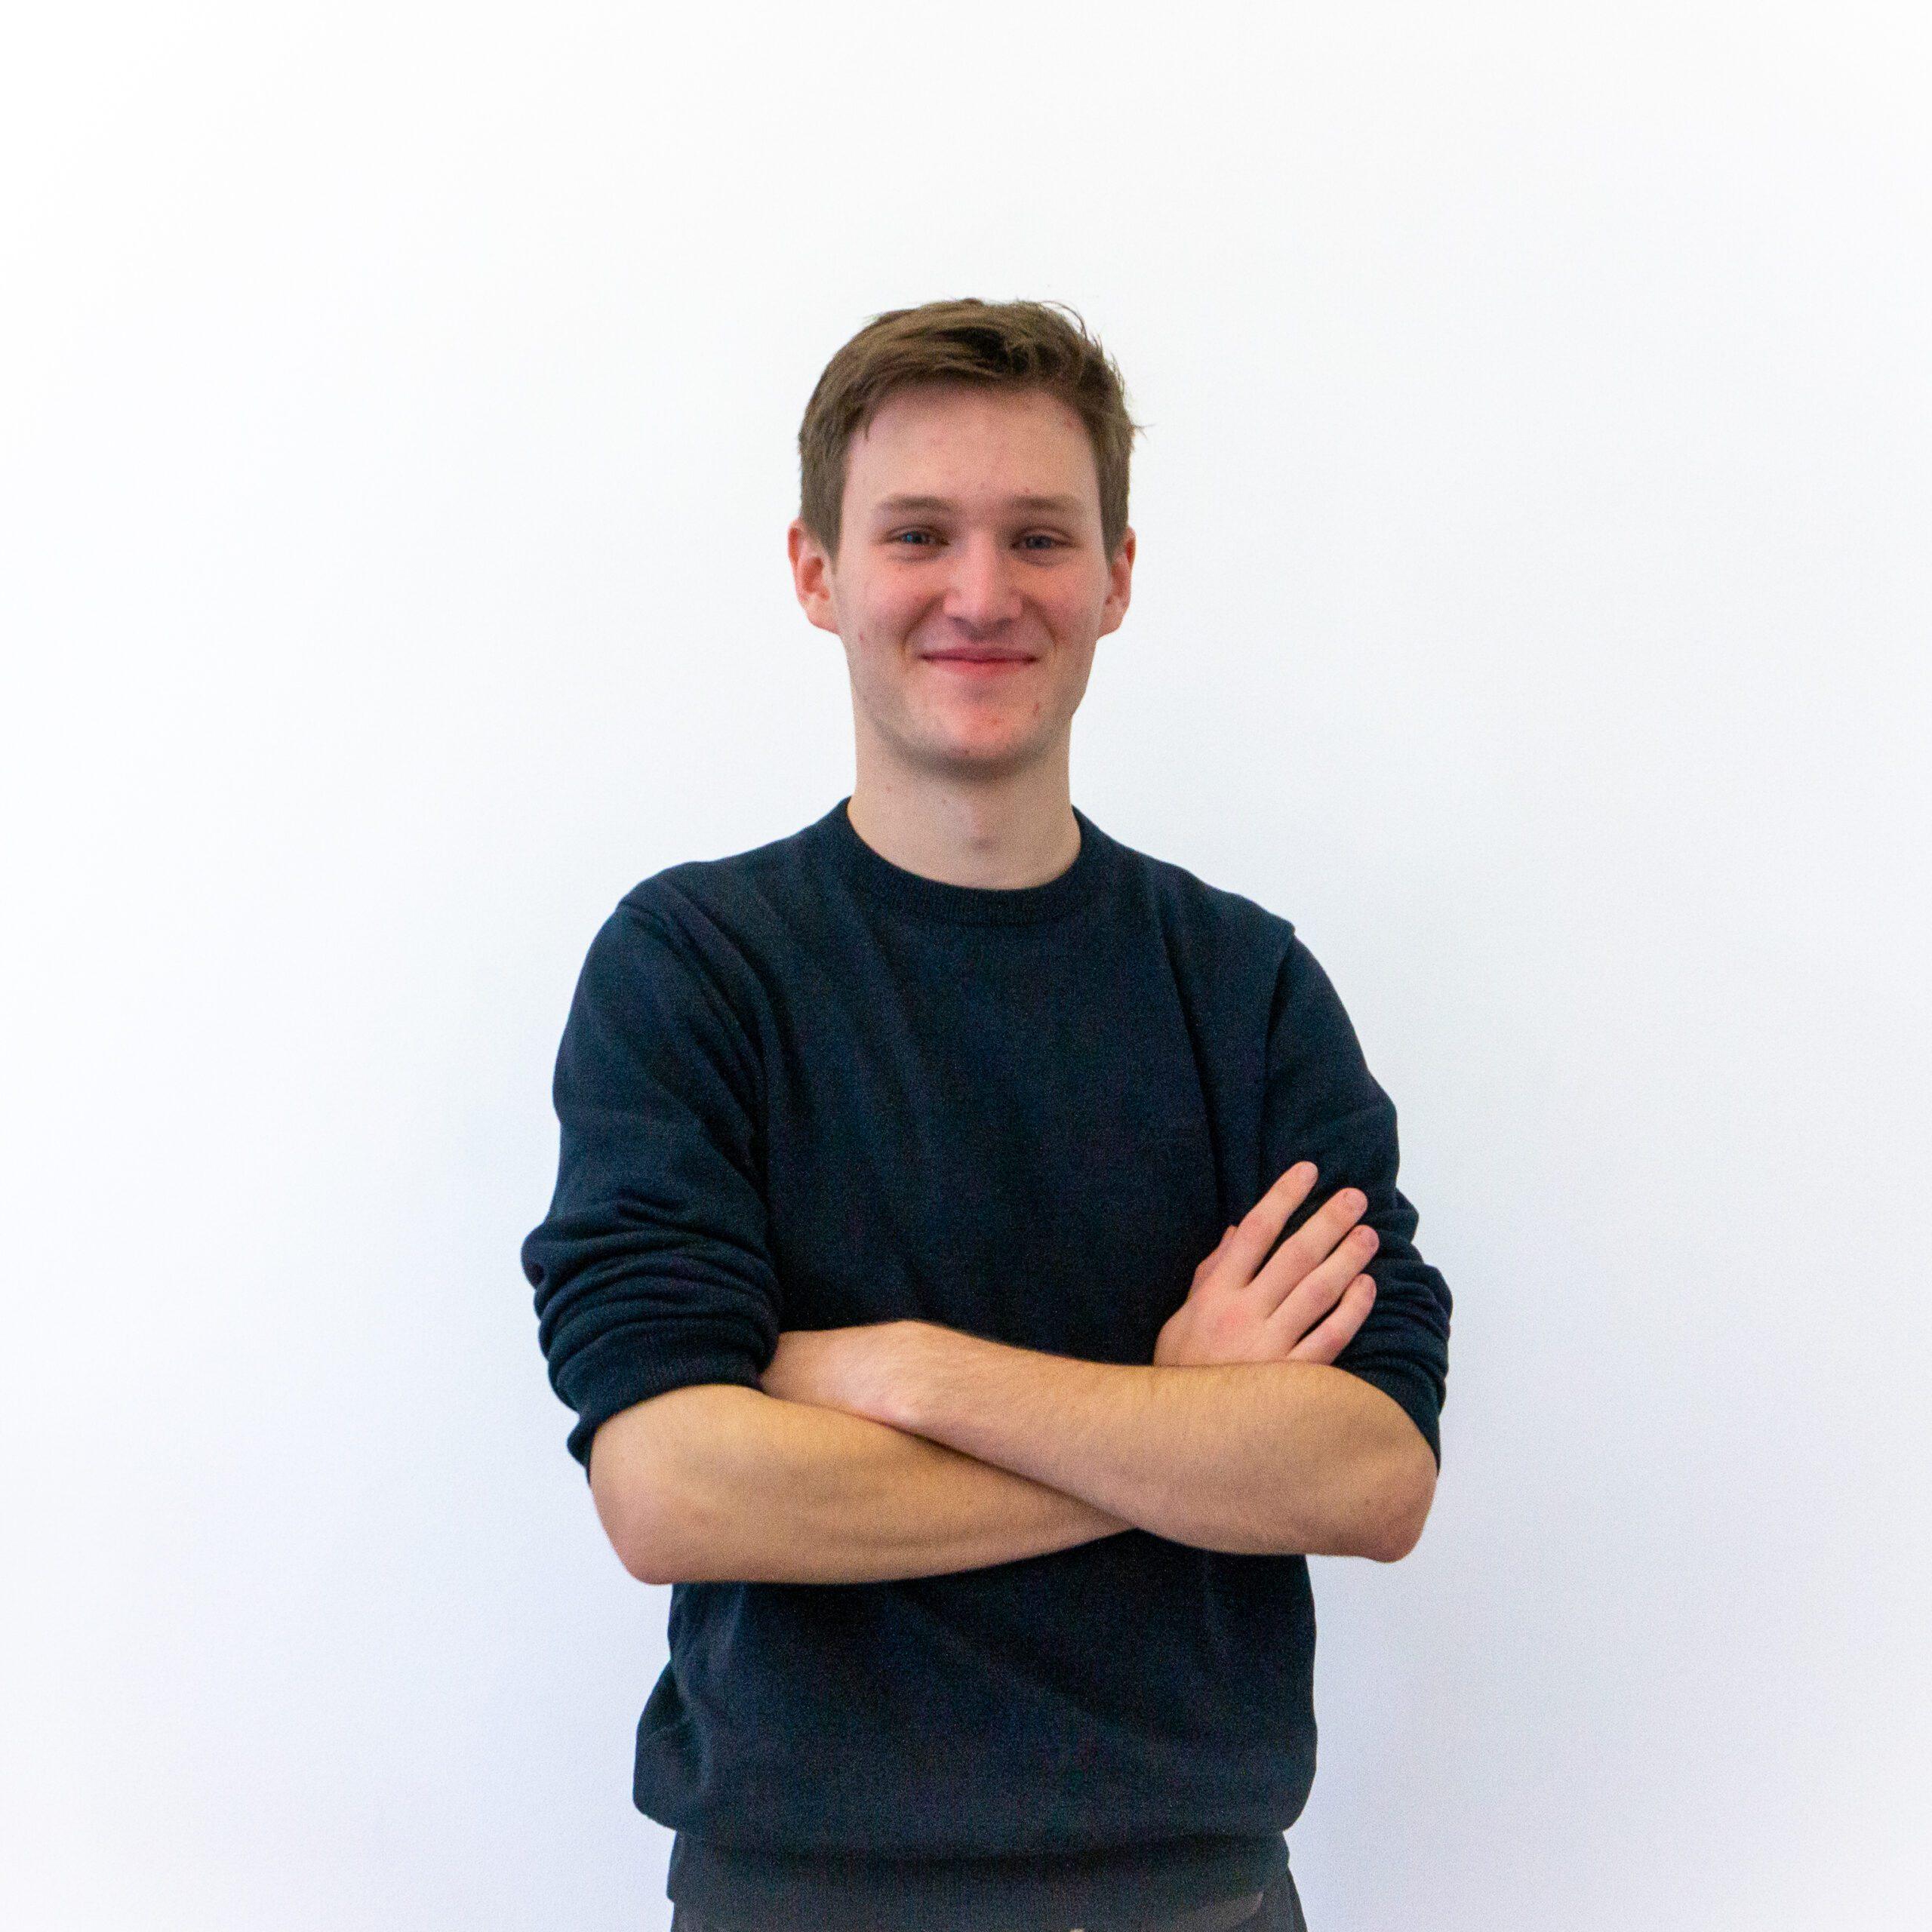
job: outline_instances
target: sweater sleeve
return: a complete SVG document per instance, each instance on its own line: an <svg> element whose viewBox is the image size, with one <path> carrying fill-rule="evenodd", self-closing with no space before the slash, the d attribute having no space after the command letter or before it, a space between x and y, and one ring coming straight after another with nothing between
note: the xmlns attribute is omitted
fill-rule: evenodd
<svg viewBox="0 0 1932 1932"><path fill-rule="evenodd" d="M690 943L672 923L626 899L594 937L576 988L556 1063L552 1094L560 1127L558 1174L548 1214L521 1244L521 1266L534 1292L539 1340L554 1391L578 1416L567 1447L586 1469L595 1429L616 1412L677 1386L711 1382L758 1386L780 1334L780 1292L769 1251L758 1143L760 1069L750 1041Z"/></svg>
<svg viewBox="0 0 1932 1932"><path fill-rule="evenodd" d="M1451 1295L1441 1273L1422 1259L1414 1243L1420 1215L1397 1186L1398 1147L1395 1107L1367 1069L1355 1030L1327 974L1298 937L1292 936L1278 973L1269 1032L1263 1133L1265 1189L1300 1160L1313 1160L1320 1171L1313 1192L1285 1224L1284 1241L1343 1187L1358 1187L1367 1198L1361 1222L1375 1228L1380 1243L1366 1271L1376 1284L1376 1301L1364 1324L1339 1355L1335 1364L1385 1391L1410 1415L1440 1467L1439 1414L1444 1399Z"/></svg>

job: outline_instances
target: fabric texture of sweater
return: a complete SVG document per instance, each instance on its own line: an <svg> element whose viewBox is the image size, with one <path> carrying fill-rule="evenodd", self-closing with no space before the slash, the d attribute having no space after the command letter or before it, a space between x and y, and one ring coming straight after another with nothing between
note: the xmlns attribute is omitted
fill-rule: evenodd
<svg viewBox="0 0 1932 1932"><path fill-rule="evenodd" d="M798 833L728 857L672 865L628 892L593 938L574 995L555 1071L560 1163L550 1208L521 1248L552 1387L577 1417L568 1447L586 1466L595 1429L634 1403L693 1383L758 1385L781 1332L916 1318L1031 1350L1144 1365L1201 1260L1287 1166L1312 1159L1320 1178L1284 1234L1348 1185L1366 1193L1376 1303L1337 1363L1398 1403L1438 1459L1451 1297L1414 1244L1418 1214L1397 1186L1397 1121L1330 980L1285 918L1111 838L1076 808L1081 846L1071 866L1041 884L999 890L937 881L892 864L860 839L841 801ZM1314 1611L1306 1558L1198 1549L1134 1528L1053 1553L954 1573L856 1584L687 1582L672 1588L669 1656L637 1727L634 1802L674 1832L669 1896L732 1927L891 1932L1101 1932L1263 1887L1281 1870L1315 1770Z"/></svg>

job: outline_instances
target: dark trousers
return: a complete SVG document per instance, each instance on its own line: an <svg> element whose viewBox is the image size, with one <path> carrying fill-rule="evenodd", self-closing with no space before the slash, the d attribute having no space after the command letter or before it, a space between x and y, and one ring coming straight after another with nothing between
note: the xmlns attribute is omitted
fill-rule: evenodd
<svg viewBox="0 0 1932 1932"><path fill-rule="evenodd" d="M1224 1932L1224 1928L1238 1927L1238 1932L1308 1932L1291 1872L1284 1871L1254 1901L1251 1912L1235 1920L1209 1908L1196 1908L1182 1915L1137 1924L1133 1932ZM736 1932L734 1929L675 1903L669 1932ZM801 1925L795 1932L817 1932L816 1928Z"/></svg>

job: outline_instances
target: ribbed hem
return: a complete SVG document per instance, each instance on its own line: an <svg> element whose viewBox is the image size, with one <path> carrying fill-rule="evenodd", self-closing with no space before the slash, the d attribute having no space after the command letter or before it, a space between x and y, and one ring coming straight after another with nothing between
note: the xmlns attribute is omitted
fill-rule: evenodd
<svg viewBox="0 0 1932 1932"><path fill-rule="evenodd" d="M1238 1837L1211 1836L1054 1856L931 1860L883 1858L860 1854L785 1854L718 1844L681 1831L675 1838L666 1884L669 1898L738 1932L1062 1932L1075 1925L1088 1932L1122 1932L1217 1901L1264 1889L1289 1866L1286 1841L1279 1832Z"/></svg>

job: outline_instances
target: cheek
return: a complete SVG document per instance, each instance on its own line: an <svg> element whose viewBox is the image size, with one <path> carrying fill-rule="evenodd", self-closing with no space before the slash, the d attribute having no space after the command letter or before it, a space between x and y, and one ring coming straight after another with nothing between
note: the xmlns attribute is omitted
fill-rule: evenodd
<svg viewBox="0 0 1932 1932"><path fill-rule="evenodd" d="M875 647L895 647L917 621L924 604L902 586L888 584L869 586L856 601L858 632L866 642Z"/></svg>
<svg viewBox="0 0 1932 1932"><path fill-rule="evenodd" d="M1091 628L1097 623L1107 594L1105 582L1088 580L1076 580L1069 577L1057 584L1050 595L1042 599L1042 608L1048 612L1057 630L1075 632Z"/></svg>

